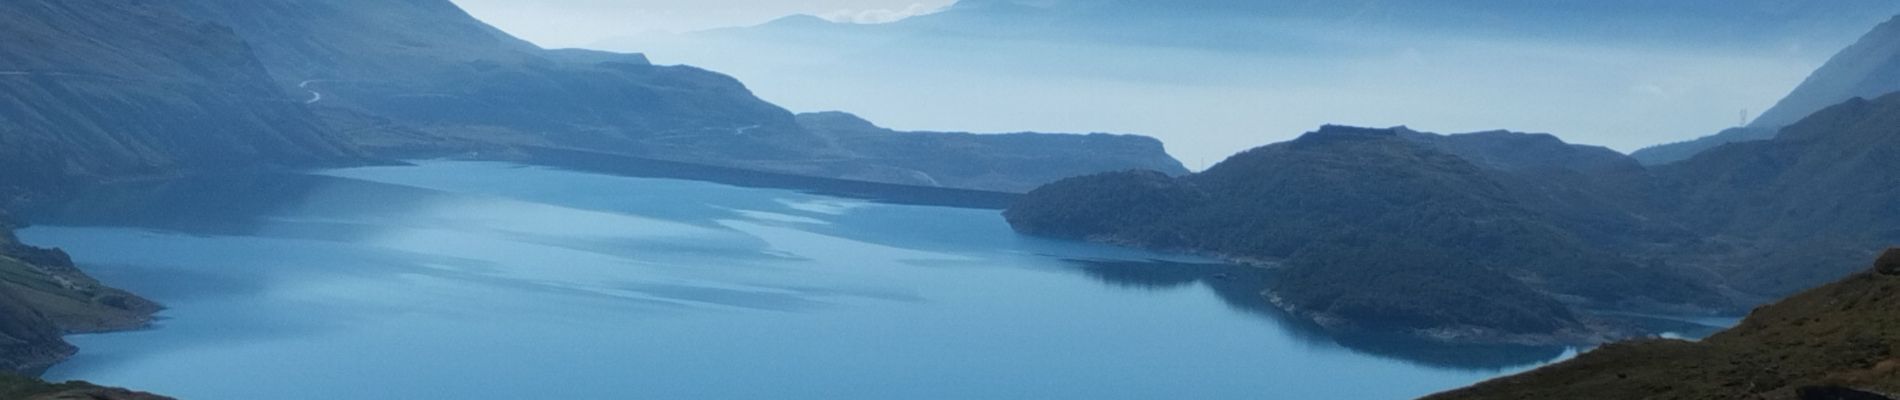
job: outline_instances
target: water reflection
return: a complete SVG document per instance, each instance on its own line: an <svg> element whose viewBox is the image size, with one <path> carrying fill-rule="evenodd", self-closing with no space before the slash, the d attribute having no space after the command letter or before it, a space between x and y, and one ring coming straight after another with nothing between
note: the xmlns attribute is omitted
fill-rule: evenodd
<svg viewBox="0 0 1900 400"><path fill-rule="evenodd" d="M1233 265L1161 261L1069 260L1085 275L1115 286L1144 290L1175 290L1192 285L1202 285L1214 291L1229 306L1244 313L1272 321L1298 338L1314 345L1335 345L1363 353L1396 359L1436 368L1498 371L1543 363L1562 357L1569 349L1561 346L1449 345L1402 337L1385 337L1365 335L1331 335L1307 320L1292 316L1267 301L1263 293L1271 285L1272 273L1263 269Z"/></svg>

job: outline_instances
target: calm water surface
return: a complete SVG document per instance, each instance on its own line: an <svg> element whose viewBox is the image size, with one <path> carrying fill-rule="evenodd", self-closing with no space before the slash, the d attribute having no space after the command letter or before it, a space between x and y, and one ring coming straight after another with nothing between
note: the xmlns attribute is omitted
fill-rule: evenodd
<svg viewBox="0 0 1900 400"><path fill-rule="evenodd" d="M1012 399L1397 399L1458 387L1558 357L1562 349L1449 349L1325 337L1259 303L1260 275L1250 270L1118 248L1029 238L1013 234L996 211L895 205L690 181L630 178L507 164L436 161L413 167L356 168L307 174L214 177L117 185L36 217L39 226L21 232L29 243L66 248L94 275L170 306L155 330L73 337L83 352L48 375L132 387L193 399L516 399L545 398L876 399L903 398Z"/></svg>

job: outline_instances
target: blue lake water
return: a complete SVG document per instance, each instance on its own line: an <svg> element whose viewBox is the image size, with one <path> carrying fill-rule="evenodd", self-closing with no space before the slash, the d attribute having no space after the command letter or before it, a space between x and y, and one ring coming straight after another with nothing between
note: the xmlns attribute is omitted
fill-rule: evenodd
<svg viewBox="0 0 1900 400"><path fill-rule="evenodd" d="M1562 356L1564 349L1427 348L1411 344L1327 337L1266 307L1258 294L1265 276L1254 270L1106 246L1029 238L1012 233L997 211L898 205L690 181L632 178L499 163L431 161L411 167L372 167L293 174L219 176L112 186L35 217L38 226L20 232L27 243L65 248L94 276L170 306L153 330L72 337L82 353L47 373L51 379L85 379L192 399L509 399L564 398L846 399L944 398L949 399L1398 399L1463 386Z"/></svg>

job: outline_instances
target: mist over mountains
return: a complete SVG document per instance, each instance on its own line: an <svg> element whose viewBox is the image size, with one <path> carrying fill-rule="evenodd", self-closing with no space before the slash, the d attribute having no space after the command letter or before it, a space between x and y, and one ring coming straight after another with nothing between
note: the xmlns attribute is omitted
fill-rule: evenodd
<svg viewBox="0 0 1900 400"><path fill-rule="evenodd" d="M1900 4L1884 0L1688 2L1318 1L1194 1L1191 7L1168 1L963 1L938 13L877 25L833 23L816 17L790 17L760 26L609 40L593 47L646 52L658 62L701 65L743 76L762 97L797 111L847 109L899 129L932 127L979 131L1009 130L1142 132L1164 139L1190 165L1199 168L1258 143L1291 139L1289 133L1328 123L1374 126L1406 125L1438 131L1474 131L1504 128L1561 134L1573 140L1625 150L1696 137L1736 125L1740 111L1766 109L1839 48L1900 9Z"/></svg>

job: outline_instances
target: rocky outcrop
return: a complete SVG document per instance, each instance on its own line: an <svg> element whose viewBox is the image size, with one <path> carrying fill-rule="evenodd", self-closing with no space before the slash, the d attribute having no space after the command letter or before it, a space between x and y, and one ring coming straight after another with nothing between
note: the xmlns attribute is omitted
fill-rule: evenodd
<svg viewBox="0 0 1900 400"><path fill-rule="evenodd" d="M1900 251L1890 250L1881 257L1877 262L1877 266L1876 270L1881 274L1893 276L1900 276Z"/></svg>
<svg viewBox="0 0 1900 400"><path fill-rule="evenodd" d="M1725 145L1686 161L1649 169L1604 149L1564 145L1552 137L1504 132L1441 136L1396 129L1325 128L1296 140L1248 151L1205 172L1174 180L1128 174L1109 174L1061 181L1028 194L1005 215L1023 233L1251 259L1277 260L1288 272L1275 291L1284 306L1336 326L1366 326L1368 322L1407 320L1414 333L1508 327L1506 333L1563 331L1578 324L1554 324L1546 296L1593 308L1675 313L1721 312L1780 297L1853 273L1877 250L1900 240L1900 174L1891 165L1900 155L1900 93L1873 100L1854 99L1822 111L1783 129L1775 139Z"/></svg>

